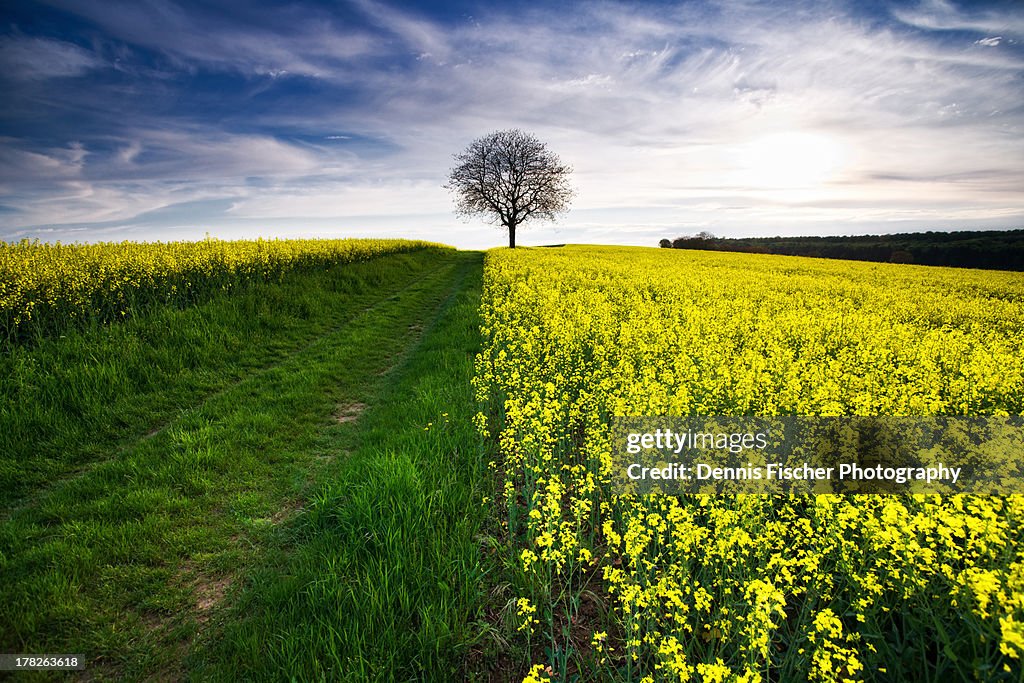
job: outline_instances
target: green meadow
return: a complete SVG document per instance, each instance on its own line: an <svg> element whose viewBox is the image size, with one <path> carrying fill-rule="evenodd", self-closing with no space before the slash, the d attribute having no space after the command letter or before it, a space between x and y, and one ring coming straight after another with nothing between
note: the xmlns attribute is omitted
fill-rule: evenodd
<svg viewBox="0 0 1024 683"><path fill-rule="evenodd" d="M612 486L606 427L613 413L684 415L671 401L810 401L777 414L834 413L828 371L878 381L857 397L886 401L926 395L968 406L968 414L1019 414L1022 281L1018 274L843 262L784 256L576 246L476 252L401 240L206 242L199 243L62 245L0 243L0 621L0 654L81 655L81 671L2 672L18 680L145 681L521 681L525 683L703 681L1023 680L1024 497L1013 495L745 496L621 495ZM724 334L690 324L717 310ZM709 385L709 367L730 379ZM800 381L772 379L781 368Z"/></svg>
<svg viewBox="0 0 1024 683"><path fill-rule="evenodd" d="M12 653L84 653L85 671L22 674L28 679L284 680L453 680L464 676L474 649L489 633L483 610L485 563L479 545L487 514L481 502L488 488L485 445L474 427L473 359L478 350L482 253L429 247L331 266L293 270L182 304L150 304L117 323L94 321L6 348L0 360L0 651Z"/></svg>

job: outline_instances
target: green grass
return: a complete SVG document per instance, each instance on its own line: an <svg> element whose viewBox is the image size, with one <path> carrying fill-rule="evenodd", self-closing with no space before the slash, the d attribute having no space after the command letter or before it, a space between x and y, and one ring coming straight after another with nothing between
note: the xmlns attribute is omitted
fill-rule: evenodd
<svg viewBox="0 0 1024 683"><path fill-rule="evenodd" d="M481 634L474 620L481 605L482 566L477 536L484 517L481 486L486 478L482 442L471 423L476 406L470 386L474 356L479 347L478 312L481 272L475 266L431 319L422 342L379 395L372 397L355 435L338 428L321 433L321 447L328 452L353 448L351 454L332 463L325 484L314 493L308 509L282 534L274 557L251 573L231 612L225 615L220 635L192 658L203 680L278 680L292 676L301 680L458 680L468 648Z"/></svg>
<svg viewBox="0 0 1024 683"><path fill-rule="evenodd" d="M428 250L317 273L296 274L277 285L262 285L188 309L164 308L121 325L87 330L3 357L0 415L2 502L0 512L0 650L8 652L85 652L90 676L101 678L295 678L409 679L453 676L476 633L471 623L481 601L479 549L474 539L481 523L482 445L473 428L472 359L479 340L477 316L482 264L481 254Z"/></svg>
<svg viewBox="0 0 1024 683"><path fill-rule="evenodd" d="M282 284L255 284L234 295L222 295L205 304L183 309L169 306L119 325L101 326L42 342L37 348L21 347L0 355L0 509L5 509L23 496L89 462L107 458L151 432L164 427L183 410L295 352L422 277L451 256L440 250L426 250L318 271L290 274Z"/></svg>

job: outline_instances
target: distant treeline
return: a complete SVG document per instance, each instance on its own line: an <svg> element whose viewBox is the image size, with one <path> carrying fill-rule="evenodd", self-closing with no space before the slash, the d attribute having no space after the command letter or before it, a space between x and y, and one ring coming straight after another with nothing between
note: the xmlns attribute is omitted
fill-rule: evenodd
<svg viewBox="0 0 1024 683"><path fill-rule="evenodd" d="M1024 230L1005 231L976 231L907 233L884 235L813 237L721 238L706 232L694 236L660 240L660 246L666 248L711 250L804 256L881 262L1024 271Z"/></svg>

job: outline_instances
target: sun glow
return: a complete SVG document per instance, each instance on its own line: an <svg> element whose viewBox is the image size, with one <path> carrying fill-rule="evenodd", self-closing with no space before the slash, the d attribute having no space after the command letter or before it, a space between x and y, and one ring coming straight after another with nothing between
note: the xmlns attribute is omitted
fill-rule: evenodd
<svg viewBox="0 0 1024 683"><path fill-rule="evenodd" d="M735 157L736 179L738 183L755 189L776 190L813 190L836 178L846 165L849 154L845 145L833 136L820 133L790 131L763 136L737 146L734 151Z"/></svg>

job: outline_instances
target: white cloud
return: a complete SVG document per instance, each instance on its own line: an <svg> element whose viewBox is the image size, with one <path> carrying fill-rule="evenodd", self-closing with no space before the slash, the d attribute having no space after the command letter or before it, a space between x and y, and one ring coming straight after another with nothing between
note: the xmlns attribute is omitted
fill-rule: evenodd
<svg viewBox="0 0 1024 683"><path fill-rule="evenodd" d="M582 77L562 82L567 86L571 88L584 88L593 87L606 88L613 84L613 78L606 74L600 74L592 73Z"/></svg>
<svg viewBox="0 0 1024 683"><path fill-rule="evenodd" d="M355 0L356 6L380 28L399 37L410 54L414 54L423 59L429 58L438 61L444 61L448 59L454 47L447 38L443 29L434 23L416 16L413 12L395 9L374 0Z"/></svg>
<svg viewBox="0 0 1024 683"><path fill-rule="evenodd" d="M1024 10L1019 6L1004 6L998 9L992 8L977 8L970 5L961 8L947 0L926 0L911 8L896 8L892 14L901 21L909 25L925 29L942 31L955 30L971 30L989 34L1000 33L1017 36L1024 34Z"/></svg>
<svg viewBox="0 0 1024 683"><path fill-rule="evenodd" d="M0 38L0 74L6 77L22 80L39 80L53 78L80 76L101 66L102 62L91 52L72 43L53 39L15 35Z"/></svg>
<svg viewBox="0 0 1024 683"><path fill-rule="evenodd" d="M75 178L80 176L88 153L80 142L71 142L66 147L56 148L46 148L39 150L20 149L16 145L16 141L10 138L0 138L0 182L7 186L13 183L30 182Z"/></svg>
<svg viewBox="0 0 1024 683"><path fill-rule="evenodd" d="M694 3L652 11L621 4L586 4L570 15L540 9L509 16L496 12L450 28L380 3L363 2L358 7L395 41L362 46L359 31L323 25L308 43L296 35L207 31L178 45L148 29L140 37L141 13L120 29L183 57L227 64L255 64L260 41L268 43L259 63L303 73L343 72L368 98L333 100L259 120L261 126L317 131L317 140L354 140L347 145L291 143L265 135L233 134L215 128L148 125L119 133L118 154L73 157L72 149L11 153L37 177L83 178L83 182L58 199L6 202L41 224L63 219L65 204L80 221L214 198L230 198L232 207L214 217L238 225L270 221L276 226L330 223L352 226L370 218L379 226L413 225L415 215L431 225L459 226L437 234L445 240L478 247L481 233L501 240L497 231L445 220L451 200L441 187L452 154L491 129L519 126L533 131L574 167L579 194L563 225L526 231L545 241L586 241L587 234L614 236L617 223L637 239L676 233L672 225L727 231L779 231L789 225L824 231L869 225L1002 225L1024 220L1024 145L1018 88L1024 65L1015 51L978 49L1012 33L1018 21L933 3L899 15L904 23L933 29L985 25L988 38L959 46L898 27L884 29L807 5L785 15L768 6L724 3L711 12ZM806 140L800 153L813 162L815 141L833 157L820 173L793 168L772 177L772 155L787 155L773 140ZM324 56L379 54L383 49L410 58L411 68L349 70ZM168 3L152 4L163 11L174 26L188 20ZM355 35L353 50L326 47ZM387 143L367 152L367 140ZM750 162L751 149L765 159Z"/></svg>
<svg viewBox="0 0 1024 683"><path fill-rule="evenodd" d="M72 142L63 148L50 148L40 151L22 149L10 138L0 140L0 177L9 185L32 183L57 178L80 178L93 182L126 182L150 180L173 180L183 182L234 181L252 177L290 177L323 171L325 159L309 150L290 145L268 136L227 134L213 129L194 128L128 130L120 132L118 150L106 155L91 152L81 142ZM335 169L339 168L350 155L338 153Z"/></svg>
<svg viewBox="0 0 1024 683"><path fill-rule="evenodd" d="M1003 39L1002 36L992 36L994 37L989 37L975 41L975 44L989 47L993 47L998 46Z"/></svg>
<svg viewBox="0 0 1024 683"><path fill-rule="evenodd" d="M407 215L434 213L445 213L451 207L448 198L433 182L396 179L374 182L354 178L347 181L308 181L260 191L237 201L229 213L233 216L243 218L289 219Z"/></svg>
<svg viewBox="0 0 1024 683"><path fill-rule="evenodd" d="M83 3L76 0L45 0L47 3L96 23L113 37L129 44L157 50L178 61L186 68L198 63L210 67L278 78L290 74L312 77L342 77L345 63L359 57L379 53L379 45L371 33L336 25L327 12L309 12L297 5L260 10L254 6L247 13L223 14L202 5L188 11L172 0L152 0L148 2L129 0L107 0L101 3ZM248 24L243 18L255 14Z"/></svg>

